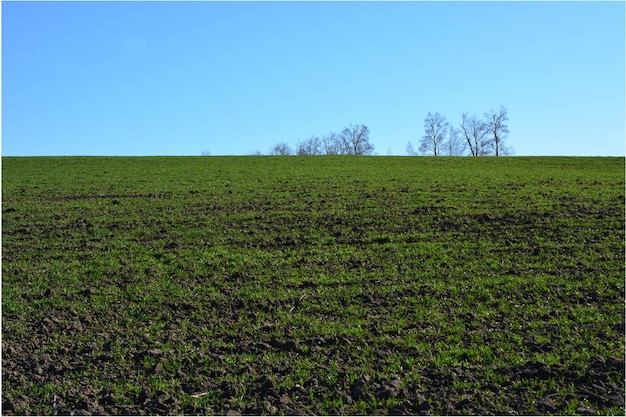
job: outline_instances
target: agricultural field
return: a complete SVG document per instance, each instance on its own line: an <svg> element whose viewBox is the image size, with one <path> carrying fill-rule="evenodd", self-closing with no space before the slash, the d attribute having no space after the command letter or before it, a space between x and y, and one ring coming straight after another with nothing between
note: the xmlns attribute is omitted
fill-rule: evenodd
<svg viewBox="0 0 626 417"><path fill-rule="evenodd" d="M625 158L531 157L488 158L454 157L2 157L2 414L236 415L241 414L558 414L625 414L625 345Z"/></svg>

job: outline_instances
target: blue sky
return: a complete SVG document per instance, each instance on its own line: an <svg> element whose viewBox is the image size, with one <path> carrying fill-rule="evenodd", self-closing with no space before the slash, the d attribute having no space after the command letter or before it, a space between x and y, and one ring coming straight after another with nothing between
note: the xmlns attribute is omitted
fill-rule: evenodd
<svg viewBox="0 0 626 417"><path fill-rule="evenodd" d="M405 155L408 140L418 147L427 113L438 112L457 125L463 112L481 114L504 105L508 108L510 134L507 141L517 155L625 155L625 2L105 2L3 2L2 7L2 155L198 155L207 150L213 155L245 155L258 150L266 154L272 145L339 131L350 124L367 124L378 155Z"/></svg>

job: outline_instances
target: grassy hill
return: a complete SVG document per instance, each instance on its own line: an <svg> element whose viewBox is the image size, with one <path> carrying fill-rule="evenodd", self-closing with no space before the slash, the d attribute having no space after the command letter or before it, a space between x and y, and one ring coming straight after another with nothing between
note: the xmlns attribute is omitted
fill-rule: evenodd
<svg viewBox="0 0 626 417"><path fill-rule="evenodd" d="M624 259L625 158L527 157L494 158L374 157L2 157L2 405L4 414L264 414L534 414L624 414Z"/></svg>

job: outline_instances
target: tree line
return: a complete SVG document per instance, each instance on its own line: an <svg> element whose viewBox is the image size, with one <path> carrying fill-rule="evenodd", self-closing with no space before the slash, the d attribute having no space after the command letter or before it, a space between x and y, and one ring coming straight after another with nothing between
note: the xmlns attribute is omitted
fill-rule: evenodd
<svg viewBox="0 0 626 417"><path fill-rule="evenodd" d="M359 124L354 126L351 124L340 132L331 132L326 135L320 137L315 135L303 140L298 140L293 148L285 142L278 143L270 148L269 155L298 155L302 156L313 155L371 155L374 150L374 146L370 141L369 135L370 133L369 128L363 124ZM260 154L260 151L254 154Z"/></svg>
<svg viewBox="0 0 626 417"><path fill-rule="evenodd" d="M513 155L513 149L506 145L505 141L509 132L507 123L508 119L506 107L502 106L498 111L491 111L484 114L484 119L475 114L463 113L458 128L448 122L446 118L438 113L428 113L424 122L425 133L419 143L419 154L438 156L442 155L455 156L467 155L476 156L490 156ZM406 151L410 155L418 155L412 144L409 140Z"/></svg>
<svg viewBox="0 0 626 417"><path fill-rule="evenodd" d="M509 132L507 123L508 119L507 108L502 105L498 111L491 110L482 117L466 112L461 114L461 122L456 126L439 113L428 113L424 121L424 136L420 139L418 151L415 151L413 144L409 141L406 148L407 155L460 156L466 155L477 156L495 156L512 155L515 151L505 143ZM272 146L269 151L268 155L373 155L374 147L369 138L370 130L365 124L359 124L354 126L351 124L340 132L331 132L323 136L312 136L303 140L298 140L294 147L285 142L280 142ZM251 152L251 155L262 155L261 151ZM201 155L206 156L210 155L210 151L203 151Z"/></svg>

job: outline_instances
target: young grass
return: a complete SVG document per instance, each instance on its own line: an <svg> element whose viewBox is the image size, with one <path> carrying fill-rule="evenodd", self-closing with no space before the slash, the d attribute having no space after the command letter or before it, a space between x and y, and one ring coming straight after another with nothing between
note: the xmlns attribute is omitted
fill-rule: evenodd
<svg viewBox="0 0 626 417"><path fill-rule="evenodd" d="M580 413L583 407L598 413L624 413L624 158L211 157L207 158L4 158L3 162L2 247L3 412L49 414L77 411L100 414L154 413L181 414L267 413L350 414L382 412L451 414Z"/></svg>

